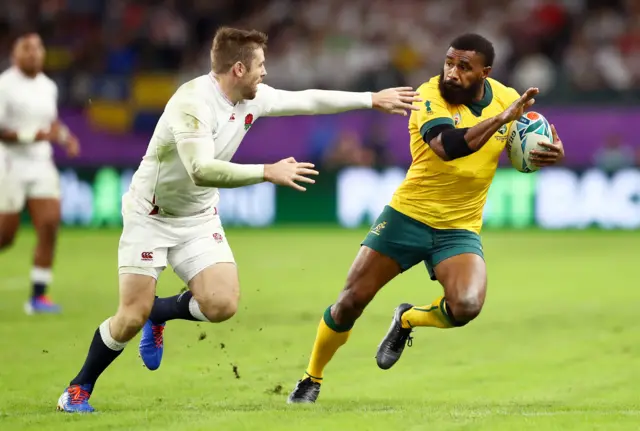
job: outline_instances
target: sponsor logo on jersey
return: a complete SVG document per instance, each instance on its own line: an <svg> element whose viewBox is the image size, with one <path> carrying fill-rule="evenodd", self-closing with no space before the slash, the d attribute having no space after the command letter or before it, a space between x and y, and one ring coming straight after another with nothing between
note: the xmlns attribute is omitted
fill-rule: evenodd
<svg viewBox="0 0 640 431"><path fill-rule="evenodd" d="M231 122L235 121L235 113L232 113L229 120Z"/></svg>
<svg viewBox="0 0 640 431"><path fill-rule="evenodd" d="M426 110L427 114L433 114L433 112L431 106L431 101L427 100L425 103Z"/></svg>
<svg viewBox="0 0 640 431"><path fill-rule="evenodd" d="M459 113L456 113L453 118L454 122L454 126L456 127L460 124L461 120L461 117Z"/></svg>
<svg viewBox="0 0 640 431"><path fill-rule="evenodd" d="M151 251L149 252L142 252L141 255L141 260L144 261L152 261L153 259L153 252Z"/></svg>
<svg viewBox="0 0 640 431"><path fill-rule="evenodd" d="M503 125L498 129L497 133L494 137L495 139L499 141L503 141L507 140L507 138L506 134L508 130L508 128L506 124L504 125Z"/></svg>
<svg viewBox="0 0 640 431"><path fill-rule="evenodd" d="M223 235L219 233L213 233L213 235L212 235L214 239L217 243L222 243L224 239Z"/></svg>

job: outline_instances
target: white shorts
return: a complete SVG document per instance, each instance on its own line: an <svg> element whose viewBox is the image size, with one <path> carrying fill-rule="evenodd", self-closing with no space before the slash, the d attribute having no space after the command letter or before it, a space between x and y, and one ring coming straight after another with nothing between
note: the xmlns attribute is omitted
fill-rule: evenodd
<svg viewBox="0 0 640 431"><path fill-rule="evenodd" d="M184 283L188 284L193 277L206 268L218 263L235 263L234 257L225 235L219 215L212 213L186 217L170 217L158 215L148 215L148 212L142 212L144 206L133 200L127 194L123 199L123 220L124 224L118 251L119 274L138 274L151 276L157 279L168 263Z"/></svg>
<svg viewBox="0 0 640 431"><path fill-rule="evenodd" d="M30 160L12 157L6 154L0 172L0 213L18 213L22 211L27 199L60 199L60 182L58 170L52 160L47 159L39 160Z"/></svg>

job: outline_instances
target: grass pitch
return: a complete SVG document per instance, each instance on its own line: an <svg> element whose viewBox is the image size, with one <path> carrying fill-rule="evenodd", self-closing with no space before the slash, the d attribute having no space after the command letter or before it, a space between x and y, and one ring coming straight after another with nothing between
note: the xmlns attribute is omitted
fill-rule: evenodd
<svg viewBox="0 0 640 431"><path fill-rule="evenodd" d="M0 256L0 424L2 430L264 430L561 430L634 430L640 422L640 342L638 270L640 232L486 232L483 236L489 272L489 290L485 308L479 319L461 330L420 329L399 363L390 371L379 371L374 360L376 346L388 328L394 307L402 301L429 304L441 291L420 265L400 277L380 293L357 324L349 343L341 349L327 369L319 402L313 406L287 406L286 397L306 366L318 322L326 306L335 301L364 232L322 228L251 230L229 229L227 233L240 268L242 294L240 311L229 323L208 325L174 321L167 325L163 366L153 373L143 368L137 354L137 337L99 381L91 401L99 412L90 416L65 415L54 411L58 396L82 364L95 327L115 311L117 303L117 248L119 230L66 230L61 233L52 295L64 308L62 316L25 316L21 309L28 290L33 232L23 229L16 247ZM159 283L159 295L174 295L184 286L169 269Z"/></svg>

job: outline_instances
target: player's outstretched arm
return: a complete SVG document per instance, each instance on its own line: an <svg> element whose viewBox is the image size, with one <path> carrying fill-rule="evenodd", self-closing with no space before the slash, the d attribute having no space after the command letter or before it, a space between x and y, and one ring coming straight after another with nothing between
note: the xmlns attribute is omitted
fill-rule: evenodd
<svg viewBox="0 0 640 431"><path fill-rule="evenodd" d="M402 87L386 89L376 93L364 92L351 92L328 90L318 90L314 89L299 91L288 91L274 89L265 85L263 88L265 96L268 100L265 116L282 116L331 114L360 109L376 109L387 113L405 115L411 110L419 110L418 106L413 106L412 103L422 101L411 87Z"/></svg>
<svg viewBox="0 0 640 431"><path fill-rule="evenodd" d="M192 138L180 139L177 143L178 154L194 184L201 187L234 188L260 183L265 181L284 186L288 186L301 191L307 190L296 182L300 182L312 184L316 182L307 176L319 174L313 169L314 165L310 163L299 163L292 157L273 164L246 165L217 160L212 157L215 152L213 139L204 137Z"/></svg>
<svg viewBox="0 0 640 431"><path fill-rule="evenodd" d="M508 124L523 115L524 111L535 103L534 97L540 91L536 88L530 88L526 92L504 111L500 114L484 121L470 128L464 128L458 129L450 127L443 130L435 136L429 139L429 145L434 152L441 158L446 161L455 159L469 155L481 149L488 140L504 125Z"/></svg>
<svg viewBox="0 0 640 431"><path fill-rule="evenodd" d="M203 187L234 188L257 184L265 181L280 185L289 186L304 192L304 188L295 182L315 183L307 176L319 174L310 163L299 163L292 158L286 159L274 164L253 164L249 165L233 163L215 159L215 143L212 133L216 120L214 113L206 104L194 97L185 97L167 105L165 112L167 116L168 128L173 134L176 144L178 154L188 174L195 185Z"/></svg>
<svg viewBox="0 0 640 431"><path fill-rule="evenodd" d="M213 138L209 137L186 137L182 139L177 139L177 152L186 170L195 185L203 187L234 188L256 184L264 181L264 165L243 165L214 159L215 149Z"/></svg>

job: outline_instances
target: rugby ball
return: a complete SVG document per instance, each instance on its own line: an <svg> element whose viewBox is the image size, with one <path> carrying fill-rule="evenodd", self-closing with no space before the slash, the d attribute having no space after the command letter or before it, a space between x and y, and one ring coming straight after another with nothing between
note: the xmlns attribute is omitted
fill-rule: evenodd
<svg viewBox="0 0 640 431"><path fill-rule="evenodd" d="M538 113L533 111L529 111L516 120L512 122L509 128L506 147L508 152L508 156L512 166L520 172L529 173L537 171L539 168L530 162L529 155L532 150L545 151L549 151L549 149L538 144L541 143L553 143L553 138L551 128L545 117Z"/></svg>

